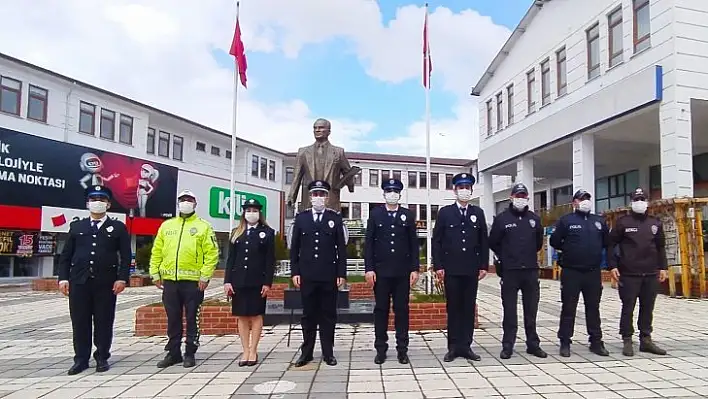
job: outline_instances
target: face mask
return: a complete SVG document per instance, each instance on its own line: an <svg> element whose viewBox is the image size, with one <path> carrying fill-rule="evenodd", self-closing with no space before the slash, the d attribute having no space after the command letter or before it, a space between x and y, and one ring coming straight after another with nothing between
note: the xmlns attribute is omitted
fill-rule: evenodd
<svg viewBox="0 0 708 399"><path fill-rule="evenodd" d="M312 205L315 210L315 211L320 212L324 210L325 208L325 197L312 197L311 201Z"/></svg>
<svg viewBox="0 0 708 399"><path fill-rule="evenodd" d="M644 214L647 210L649 204L645 201L633 201L631 204L631 208L633 212L640 214Z"/></svg>
<svg viewBox="0 0 708 399"><path fill-rule="evenodd" d="M400 199L400 193L394 192L386 192L385 194L384 192L384 197L387 204L392 205L393 205L397 204Z"/></svg>
<svg viewBox="0 0 708 399"><path fill-rule="evenodd" d="M194 212L194 210L195 204L191 202L188 201L178 202L178 208L180 213L185 214L190 214Z"/></svg>
<svg viewBox="0 0 708 399"><path fill-rule="evenodd" d="M89 201L87 205L88 209L91 213L97 214L101 214L106 212L108 207L108 204L104 202L100 201Z"/></svg>
<svg viewBox="0 0 708 399"><path fill-rule="evenodd" d="M260 215L259 212L246 212L244 216L245 216L245 220L250 224L254 224L258 222L259 220Z"/></svg>
<svg viewBox="0 0 708 399"><path fill-rule="evenodd" d="M579 211L584 213L588 213L591 211L591 207L592 205L590 200L582 200L584 201L580 201L578 205L578 209Z"/></svg>
<svg viewBox="0 0 708 399"><path fill-rule="evenodd" d="M468 202L471 198L471 194L472 194L471 190L467 189L458 189L456 193L457 197L457 199L464 202Z"/></svg>
<svg viewBox="0 0 708 399"><path fill-rule="evenodd" d="M513 207L518 210L523 210L528 206L529 200L528 198L513 198L512 201Z"/></svg>

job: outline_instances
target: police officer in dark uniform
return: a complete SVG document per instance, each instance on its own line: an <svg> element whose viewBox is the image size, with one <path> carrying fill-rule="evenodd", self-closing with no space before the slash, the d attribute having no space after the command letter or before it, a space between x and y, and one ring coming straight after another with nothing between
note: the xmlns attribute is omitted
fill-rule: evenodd
<svg viewBox="0 0 708 399"><path fill-rule="evenodd" d="M587 330L589 337L590 351L600 356L610 356L602 340L600 309L600 302L603 289L601 271L603 249L609 247L609 233L606 223L602 217L592 213L591 194L581 188L573 196L575 211L560 217L550 238L550 245L560 252L559 264L562 268L561 281L561 295L562 307L559 324L558 337L560 341L560 356L569 357L571 340L573 334L578 302L581 292L584 300Z"/></svg>
<svg viewBox="0 0 708 399"><path fill-rule="evenodd" d="M73 330L74 364L68 371L68 375L74 375L88 369L93 334L96 350L93 354L96 364L96 372L108 371L116 304L116 296L124 290L129 277L129 269L132 256L130 238L125 223L108 218L107 214L112 196L111 191L104 186L91 186L86 189L87 205L91 216L71 223L67 239L59 261L59 283L61 292L69 297L69 307Z"/></svg>
<svg viewBox="0 0 708 399"><path fill-rule="evenodd" d="M446 299L448 351L444 357L444 362L450 362L459 356L469 360L478 361L482 358L471 350L471 345L473 341L475 310L478 288L478 281L486 276L489 265L489 251L486 219L482 208L469 204L475 179L471 174L464 173L453 176L452 181L457 202L440 208L433 232L432 243L433 266L438 277L444 281Z"/></svg>
<svg viewBox="0 0 708 399"><path fill-rule="evenodd" d="M394 322L396 331L396 345L398 362L402 364L408 364L409 322L409 302L410 288L418 280L419 262L419 247L415 223L415 215L408 209L399 206L403 185L400 180L391 179L383 182L382 188L386 205L372 209L367 225L364 253L366 280L374 289L376 303L374 308L375 324L375 340L374 345L377 352L374 362L379 365L385 362L388 345L388 321L391 298L393 299Z"/></svg>
<svg viewBox="0 0 708 399"><path fill-rule="evenodd" d="M489 240L489 245L498 258L498 273L501 278L501 295L504 314L501 359L508 359L512 355L518 328L517 306L518 292L521 291L526 339L527 353L540 358L546 358L548 354L540 348L540 340L536 330L536 321L540 297L539 270L537 255L543 245L543 229L540 218L528 208L529 194L527 187L521 183L517 183L512 188L510 197L511 201L510 207L497 215L492 224Z"/></svg>
<svg viewBox="0 0 708 399"><path fill-rule="evenodd" d="M654 306L659 284L668 278L668 264L665 251L665 239L663 226L660 220L647 214L648 203L646 194L642 188L638 188L631 194L631 212L619 218L610 232L610 238L613 248L608 254L615 254L615 249L619 248L619 262L615 256L607 256L608 266L611 271L613 279L618 282L618 291L622 304L619 331L623 339L623 356L634 356L632 338L634 331L632 324L634 310L638 298L639 303L638 325L640 338L640 351L664 356L667 352L655 344L651 337Z"/></svg>
<svg viewBox="0 0 708 399"><path fill-rule="evenodd" d="M314 180L308 186L313 207L297 214L291 232L291 243L290 254L292 279L295 286L300 288L303 307L303 315L301 321L303 332L303 342L300 356L295 363L295 367L301 367L312 361L317 329L319 328L323 359L326 364L333 366L338 363L333 353L338 287L345 283L347 259L345 233L342 217L339 213L326 207L330 185L326 181Z"/></svg>

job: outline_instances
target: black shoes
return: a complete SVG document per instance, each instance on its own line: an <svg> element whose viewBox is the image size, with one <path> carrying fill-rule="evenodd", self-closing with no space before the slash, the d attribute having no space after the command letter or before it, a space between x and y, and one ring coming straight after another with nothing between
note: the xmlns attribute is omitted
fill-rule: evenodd
<svg viewBox="0 0 708 399"><path fill-rule="evenodd" d="M640 344L639 348L640 352L643 352L662 356L667 354L667 351L661 348L654 343L650 337L640 338Z"/></svg>
<svg viewBox="0 0 708 399"><path fill-rule="evenodd" d="M196 362L194 354L185 354L183 363L183 367L186 368L190 368L195 366Z"/></svg>
<svg viewBox="0 0 708 399"><path fill-rule="evenodd" d="M295 361L294 366L297 367L302 367L310 363L313 359L312 355L307 355L303 354Z"/></svg>
<svg viewBox="0 0 708 399"><path fill-rule="evenodd" d="M67 375L75 375L80 373L89 368L87 363L74 363L68 371Z"/></svg>
<svg viewBox="0 0 708 399"><path fill-rule="evenodd" d="M397 359L400 364L409 364L410 360L407 354L408 353L399 352L397 356ZM375 364L379 365L383 364L386 360L388 356L384 353L378 353L375 357L374 362Z"/></svg>
<svg viewBox="0 0 708 399"><path fill-rule="evenodd" d="M337 364L337 359L333 356L325 356L327 357L323 357L323 361L329 366L336 366Z"/></svg>
<svg viewBox="0 0 708 399"><path fill-rule="evenodd" d="M96 367L95 369L97 373L105 372L109 370L110 368L109 364L108 364L107 360L96 360Z"/></svg>
<svg viewBox="0 0 708 399"><path fill-rule="evenodd" d="M570 345L568 344L561 344L559 353L561 357L565 357L567 358L571 356Z"/></svg>
<svg viewBox="0 0 708 399"><path fill-rule="evenodd" d="M451 362L455 360L456 358L457 357L455 352L451 350L449 350L444 356L443 361L446 362Z"/></svg>
<svg viewBox="0 0 708 399"><path fill-rule="evenodd" d="M480 361L482 357L478 355L470 349L465 349L467 350L463 350L460 354L460 357L462 357L468 360L475 361Z"/></svg>
<svg viewBox="0 0 708 399"><path fill-rule="evenodd" d="M609 351L605 348L604 344L601 340L600 342L592 343L590 345L589 350L593 353L599 356L605 357L609 356Z"/></svg>
<svg viewBox="0 0 708 399"><path fill-rule="evenodd" d="M500 354L500 358L503 359L510 359L514 350L507 348L503 348Z"/></svg>
<svg viewBox="0 0 708 399"><path fill-rule="evenodd" d="M377 353L377 354L374 359L374 363L378 365L383 364L386 360L387 357L385 353Z"/></svg>
<svg viewBox="0 0 708 399"><path fill-rule="evenodd" d="M172 356L171 354L167 354L164 359L159 362L158 361L157 368L163 369L183 362L184 361L182 357Z"/></svg>
<svg viewBox="0 0 708 399"><path fill-rule="evenodd" d="M399 364L409 364L410 362L410 360L407 354L405 353L398 353L398 356L397 356Z"/></svg>
<svg viewBox="0 0 708 399"><path fill-rule="evenodd" d="M548 354L539 347L534 347L536 348L528 348L526 352L531 355L540 358L547 358Z"/></svg>

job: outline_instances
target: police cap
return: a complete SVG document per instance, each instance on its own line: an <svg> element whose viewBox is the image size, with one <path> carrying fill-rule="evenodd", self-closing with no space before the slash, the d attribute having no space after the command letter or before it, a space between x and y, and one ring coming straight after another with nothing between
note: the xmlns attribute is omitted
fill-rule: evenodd
<svg viewBox="0 0 708 399"><path fill-rule="evenodd" d="M632 192L631 196L631 200L634 201L646 201L647 199L647 195L646 195L644 190L640 187L638 187Z"/></svg>
<svg viewBox="0 0 708 399"><path fill-rule="evenodd" d="M242 209L251 208L255 208L259 210L263 209L262 208L262 204L257 200L252 198L247 200L242 204Z"/></svg>
<svg viewBox="0 0 708 399"><path fill-rule="evenodd" d="M511 196L523 195L527 195L527 197L529 193L527 187L522 183L517 183L512 187L511 192Z"/></svg>
<svg viewBox="0 0 708 399"><path fill-rule="evenodd" d="M388 191L391 190L399 192L403 190L403 184L400 180L396 179L390 179L385 181L384 181L381 186L384 191Z"/></svg>
<svg viewBox="0 0 708 399"><path fill-rule="evenodd" d="M578 189L573 196L572 200L588 200L592 198L591 194L585 190L583 189Z"/></svg>
<svg viewBox="0 0 708 399"><path fill-rule="evenodd" d="M453 186L463 185L465 184L474 185L475 181L475 179L473 175L468 173L461 173L454 176L453 175L452 182Z"/></svg>
<svg viewBox="0 0 708 399"><path fill-rule="evenodd" d="M327 182L323 180L313 180L308 186L308 190L309 192L318 191L322 191L329 192L331 188L330 184Z"/></svg>
<svg viewBox="0 0 708 399"><path fill-rule="evenodd" d="M96 197L101 197L106 199L111 200L112 196L112 193L110 189L104 186L98 185L93 186L86 187L85 194L87 198Z"/></svg>

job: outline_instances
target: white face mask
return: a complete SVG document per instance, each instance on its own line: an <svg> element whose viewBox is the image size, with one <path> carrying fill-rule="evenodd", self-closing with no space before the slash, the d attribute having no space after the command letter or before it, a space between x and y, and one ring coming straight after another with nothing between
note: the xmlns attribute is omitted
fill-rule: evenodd
<svg viewBox="0 0 708 399"><path fill-rule="evenodd" d="M469 189L459 189L456 191L456 195L458 200L463 202L467 202L471 199L472 191Z"/></svg>
<svg viewBox="0 0 708 399"><path fill-rule="evenodd" d="M400 193L394 192L388 192L384 193L384 198L387 204L392 205L396 205L399 201L401 196Z"/></svg>
<svg viewBox="0 0 708 399"><path fill-rule="evenodd" d="M250 224L256 224L259 220L260 216L259 212L255 211L248 211L250 212L245 212L244 216L246 221Z"/></svg>
<svg viewBox="0 0 708 399"><path fill-rule="evenodd" d="M633 201L631 204L631 208L633 212L640 214L644 214L647 210L649 204L645 201Z"/></svg>
<svg viewBox="0 0 708 399"><path fill-rule="evenodd" d="M190 214L194 212L195 204L191 202L187 201L183 201L178 203L178 209L180 213L185 214Z"/></svg>
<svg viewBox="0 0 708 399"><path fill-rule="evenodd" d="M578 205L578 209L579 211L584 213L588 213L591 211L592 205L591 201L589 200L581 200Z"/></svg>
<svg viewBox="0 0 708 399"><path fill-rule="evenodd" d="M325 208L325 197L311 197L311 202L314 210L318 212L322 212Z"/></svg>
<svg viewBox="0 0 708 399"><path fill-rule="evenodd" d="M87 203L87 207L90 212L96 214L101 214L106 212L108 208L108 204L106 202L98 201L90 201Z"/></svg>
<svg viewBox="0 0 708 399"><path fill-rule="evenodd" d="M513 198L512 200L512 204L515 209L519 210L523 210L527 207L529 203L529 199L527 198Z"/></svg>

